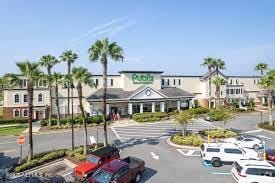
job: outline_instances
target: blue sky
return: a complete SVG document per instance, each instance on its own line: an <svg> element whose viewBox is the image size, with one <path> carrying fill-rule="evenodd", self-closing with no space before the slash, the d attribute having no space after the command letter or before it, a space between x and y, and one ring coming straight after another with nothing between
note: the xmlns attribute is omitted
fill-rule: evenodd
<svg viewBox="0 0 275 183"><path fill-rule="evenodd" d="M15 62L27 59L35 61L43 55L50 54L58 56L66 49L71 49L78 53L79 57L74 66L82 65L89 68L91 72L97 74L102 72L99 64L89 62L87 51L91 44L97 39L101 39L108 36L111 41L116 41L124 48L125 58L124 63L115 63L110 60L109 73L115 73L120 70L163 70L167 74L190 74L195 75L204 73L206 69L200 66L205 56L221 57L226 63L227 70L223 72L232 75L255 75L254 68L255 64L261 61L268 63L270 67L275 68L275 1L241 0L230 0L226 1L214 0L202 1L164 0L138 0L134 1L124 0L114 1L96 0L43 0L39 1L33 0L0 0L0 60L2 64L0 68L0 74L17 71ZM65 72L65 64L59 64L54 70Z"/></svg>

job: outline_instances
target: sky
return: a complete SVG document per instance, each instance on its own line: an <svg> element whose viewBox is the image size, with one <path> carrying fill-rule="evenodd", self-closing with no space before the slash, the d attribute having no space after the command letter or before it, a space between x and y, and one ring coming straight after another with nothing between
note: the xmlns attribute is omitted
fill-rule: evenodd
<svg viewBox="0 0 275 183"><path fill-rule="evenodd" d="M209 56L220 58L226 62L226 69L224 73L230 75L258 75L253 69L258 62L266 62L270 68L275 68L275 0L229 0L225 1L217 0L168 0L119 0L115 1L109 0L23 0L0 0L0 74L12 72L17 74L16 62L25 60L38 61L42 55L51 54L58 57L66 50L72 50L77 53L79 57L73 66L85 66L94 74L102 74L101 64L89 62L88 49L97 39L108 37L111 42L115 41L124 49L124 62L116 62L109 59L108 73L115 74L121 70L152 70L163 71L167 74L192 75L201 75L208 71L201 64L204 58ZM66 72L66 65L62 63L53 68L56 72Z"/></svg>

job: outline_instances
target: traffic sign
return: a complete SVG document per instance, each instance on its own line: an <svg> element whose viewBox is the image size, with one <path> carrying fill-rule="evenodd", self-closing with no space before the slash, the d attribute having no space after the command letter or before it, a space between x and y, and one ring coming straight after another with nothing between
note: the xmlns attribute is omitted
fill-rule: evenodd
<svg viewBox="0 0 275 183"><path fill-rule="evenodd" d="M20 145L23 145L25 142L25 138L23 134L22 134L20 135L19 135L17 139L17 143Z"/></svg>

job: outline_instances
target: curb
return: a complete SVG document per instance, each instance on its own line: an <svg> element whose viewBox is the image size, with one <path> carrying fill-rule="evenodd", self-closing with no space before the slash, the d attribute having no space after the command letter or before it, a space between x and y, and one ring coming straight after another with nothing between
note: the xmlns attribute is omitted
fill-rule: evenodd
<svg viewBox="0 0 275 183"><path fill-rule="evenodd" d="M167 141L166 141L168 145L178 148L186 149L195 150L200 150L200 148L199 147L191 146L178 145L173 143L172 141L171 143L170 137L171 139L171 135L168 139L167 137Z"/></svg>
<svg viewBox="0 0 275 183"><path fill-rule="evenodd" d="M75 168L77 165L72 162L66 158L63 159L65 164L71 168Z"/></svg>
<svg viewBox="0 0 275 183"><path fill-rule="evenodd" d="M263 128L257 127L257 129L259 129L269 133L275 134L275 132L270 130L265 129Z"/></svg>

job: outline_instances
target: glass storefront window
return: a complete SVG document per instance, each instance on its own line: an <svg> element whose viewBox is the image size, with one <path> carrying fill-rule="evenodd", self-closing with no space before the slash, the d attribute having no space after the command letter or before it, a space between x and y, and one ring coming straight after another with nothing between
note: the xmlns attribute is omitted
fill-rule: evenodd
<svg viewBox="0 0 275 183"><path fill-rule="evenodd" d="M132 111L133 115L135 113L140 113L140 104L132 104Z"/></svg>
<svg viewBox="0 0 275 183"><path fill-rule="evenodd" d="M152 103L143 103L143 112L152 112Z"/></svg>

